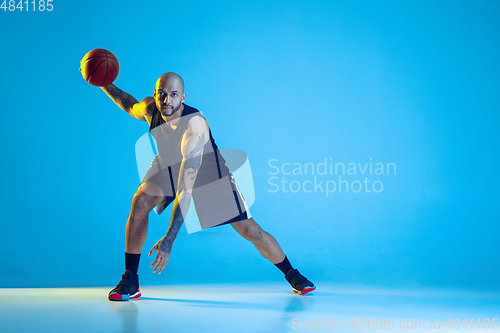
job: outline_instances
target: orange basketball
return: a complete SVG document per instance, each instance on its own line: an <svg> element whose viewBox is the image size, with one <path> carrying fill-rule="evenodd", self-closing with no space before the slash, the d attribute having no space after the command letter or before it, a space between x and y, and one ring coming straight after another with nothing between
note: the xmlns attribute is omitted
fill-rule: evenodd
<svg viewBox="0 0 500 333"><path fill-rule="evenodd" d="M95 86L105 86L111 84L116 78L119 71L119 67L117 59L110 51L103 49L94 49L87 53L80 62L80 70L85 80L89 83Z"/></svg>

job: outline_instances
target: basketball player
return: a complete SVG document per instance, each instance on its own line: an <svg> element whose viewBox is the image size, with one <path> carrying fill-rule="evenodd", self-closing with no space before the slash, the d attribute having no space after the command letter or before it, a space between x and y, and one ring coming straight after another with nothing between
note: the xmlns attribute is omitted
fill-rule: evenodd
<svg viewBox="0 0 500 333"><path fill-rule="evenodd" d="M261 254L284 273L294 292L302 295L314 290L315 286L293 267L274 238L262 229L253 219L216 144L206 121L202 114L196 109L184 104L186 98L183 79L177 74L171 72L163 75L157 80L153 97L146 97L140 102L112 84L100 88L122 109L136 119L148 122L150 131L157 143L158 153L132 200L131 209L125 229L125 264L126 270L116 288L110 291L108 299L114 301L123 301L141 296L137 274L141 252L147 237L149 212L156 207L159 214L173 202L170 224L166 235L157 242L149 252L149 257L157 251L156 258L152 263L153 272L161 273L168 262L174 241L185 218L192 198L193 198L200 223L203 229L228 223L243 237L252 242Z"/></svg>

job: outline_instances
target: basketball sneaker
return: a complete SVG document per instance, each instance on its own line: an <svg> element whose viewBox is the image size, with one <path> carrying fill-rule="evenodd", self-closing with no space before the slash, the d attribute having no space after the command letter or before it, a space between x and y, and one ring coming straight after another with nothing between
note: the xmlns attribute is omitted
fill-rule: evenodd
<svg viewBox="0 0 500 333"><path fill-rule="evenodd" d="M285 277L292 287L295 295L296 294L303 295L312 291L316 289L315 285L302 275L301 275L297 269L292 269L287 272L287 273Z"/></svg>
<svg viewBox="0 0 500 333"><path fill-rule="evenodd" d="M139 289L138 275L136 274L134 275L131 271L127 270L122 276L122 279L114 289L109 292L108 299L111 301L126 301L130 299L141 297L141 293Z"/></svg>

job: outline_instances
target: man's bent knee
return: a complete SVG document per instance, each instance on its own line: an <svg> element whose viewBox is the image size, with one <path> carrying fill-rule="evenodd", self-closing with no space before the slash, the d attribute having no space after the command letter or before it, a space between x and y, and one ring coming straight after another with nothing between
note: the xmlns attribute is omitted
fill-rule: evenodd
<svg viewBox="0 0 500 333"><path fill-rule="evenodd" d="M157 185L150 183L143 183L138 189L134 196L132 206L133 204L133 210L148 213L161 202L165 199L164 198L161 189Z"/></svg>
<svg viewBox="0 0 500 333"><path fill-rule="evenodd" d="M265 231L251 218L249 219L237 222L231 223L231 226L242 236L246 239L252 241L252 242L261 240L265 234Z"/></svg>

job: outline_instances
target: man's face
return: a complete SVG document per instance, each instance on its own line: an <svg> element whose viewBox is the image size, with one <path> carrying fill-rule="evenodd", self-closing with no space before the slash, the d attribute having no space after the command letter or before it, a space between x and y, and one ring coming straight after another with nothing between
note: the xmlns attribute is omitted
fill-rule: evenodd
<svg viewBox="0 0 500 333"><path fill-rule="evenodd" d="M154 96L155 98L156 106L163 116L167 117L171 116L181 108L181 106L185 99L186 94L183 91L183 87L181 83L177 80L159 80L156 87Z"/></svg>

